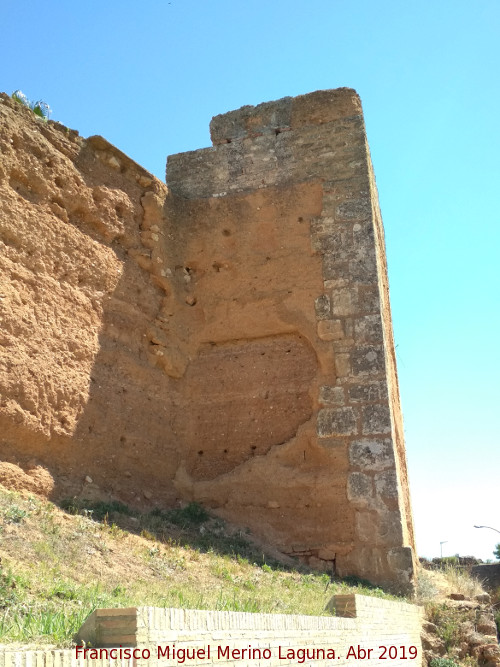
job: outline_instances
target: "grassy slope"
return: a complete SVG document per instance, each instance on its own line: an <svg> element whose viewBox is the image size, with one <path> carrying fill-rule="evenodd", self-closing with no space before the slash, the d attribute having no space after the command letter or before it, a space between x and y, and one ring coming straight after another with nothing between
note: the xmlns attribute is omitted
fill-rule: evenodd
<svg viewBox="0 0 500 667"><path fill-rule="evenodd" d="M94 608L147 605L207 609L325 615L325 605L334 593L356 592L391 598L380 590L347 582L332 582L328 575L314 573L288 559L276 560L278 556L257 546L245 535L208 516L200 506L192 505L182 510L136 514L119 504L69 503L67 513L49 502L5 490L0 486L0 642L9 643L69 645L73 634Z"/></svg>

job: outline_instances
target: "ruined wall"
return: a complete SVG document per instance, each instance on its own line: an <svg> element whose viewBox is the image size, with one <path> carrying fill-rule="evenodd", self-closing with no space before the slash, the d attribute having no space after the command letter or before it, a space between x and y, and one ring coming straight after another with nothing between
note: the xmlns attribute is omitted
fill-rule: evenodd
<svg viewBox="0 0 500 667"><path fill-rule="evenodd" d="M222 516L249 528L284 551L341 574L355 574L392 587L407 588L413 575L413 539L388 293L383 233L359 99L353 90L341 88L246 108L212 119L213 147L168 158L167 188L100 137L84 140L54 124L40 123L5 97L1 99L0 169L3 276L1 307L4 312L1 423L3 459L22 463L29 479L43 463L55 480L54 494L107 492L126 501L161 505L197 499Z"/></svg>
<svg viewBox="0 0 500 667"><path fill-rule="evenodd" d="M175 474L178 457L170 426L173 395L166 373L150 364L164 296L161 271L153 246L154 228L163 219L162 206L167 188L98 136L85 141L59 125L37 121L29 111L3 97L0 106L0 163L1 285L0 434L3 459L22 465L28 477L20 482L39 481L40 463L52 476L53 495L98 495L104 490L129 502L149 491L149 478L155 482L157 469L167 480ZM163 485L160 502L174 502L177 496L171 485Z"/></svg>

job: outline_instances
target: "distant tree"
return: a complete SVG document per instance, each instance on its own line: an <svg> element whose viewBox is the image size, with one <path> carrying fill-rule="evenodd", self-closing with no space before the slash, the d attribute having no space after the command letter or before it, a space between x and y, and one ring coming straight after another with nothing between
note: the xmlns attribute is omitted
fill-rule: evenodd
<svg viewBox="0 0 500 667"><path fill-rule="evenodd" d="M498 543L495 548L494 552L494 556L499 560L500 560L500 543Z"/></svg>

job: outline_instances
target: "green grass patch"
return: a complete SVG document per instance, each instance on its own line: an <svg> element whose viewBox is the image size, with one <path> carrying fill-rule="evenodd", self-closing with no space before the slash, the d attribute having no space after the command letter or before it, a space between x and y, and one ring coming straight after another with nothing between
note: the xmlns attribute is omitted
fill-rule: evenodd
<svg viewBox="0 0 500 667"><path fill-rule="evenodd" d="M111 515L118 514L123 514L131 517L134 514L130 508L122 502L116 501L105 502L103 501L94 501L83 499L71 498L73 499L66 499L61 502L60 506L69 513L75 515L79 515L89 517L98 521L102 521Z"/></svg>

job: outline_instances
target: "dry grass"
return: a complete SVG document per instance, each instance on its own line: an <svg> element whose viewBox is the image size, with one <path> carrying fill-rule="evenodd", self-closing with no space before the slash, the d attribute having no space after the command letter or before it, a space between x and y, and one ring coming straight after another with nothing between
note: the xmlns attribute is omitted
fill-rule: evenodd
<svg viewBox="0 0 500 667"><path fill-rule="evenodd" d="M467 570L449 565L444 568L442 572L445 579L452 592L462 594L466 597L472 598L477 595L484 593L484 591L479 581L473 577Z"/></svg>
<svg viewBox="0 0 500 667"><path fill-rule="evenodd" d="M446 598L449 594L454 593L462 594L468 599L485 592L478 580L471 576L467 569L452 565L447 565L443 569L437 570L427 570L420 567L417 582L416 598L418 602L424 604L437 598Z"/></svg>

